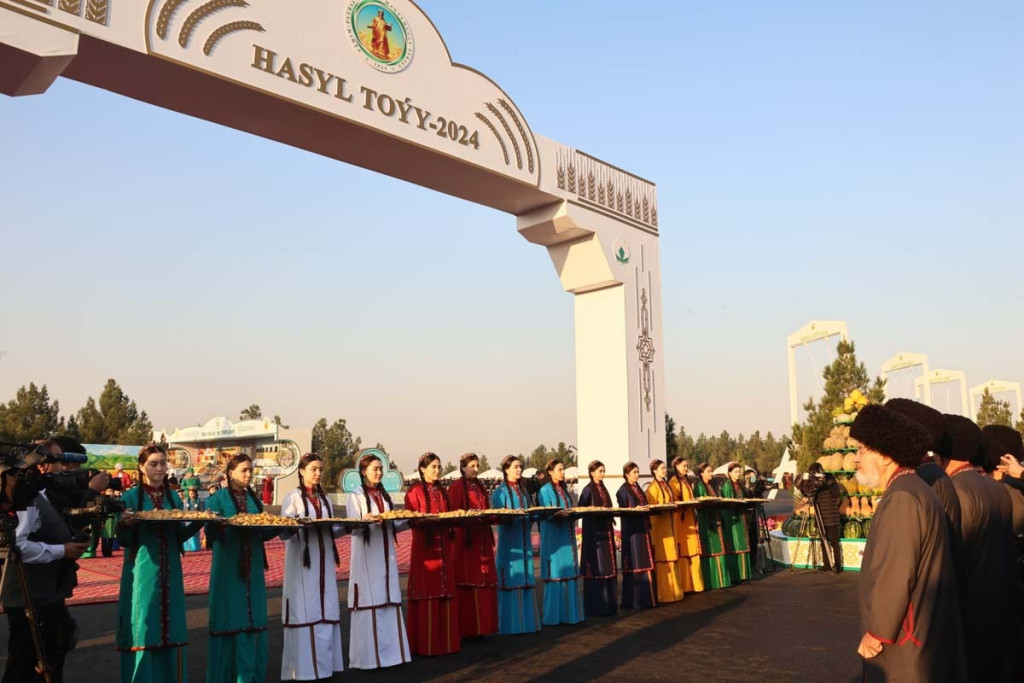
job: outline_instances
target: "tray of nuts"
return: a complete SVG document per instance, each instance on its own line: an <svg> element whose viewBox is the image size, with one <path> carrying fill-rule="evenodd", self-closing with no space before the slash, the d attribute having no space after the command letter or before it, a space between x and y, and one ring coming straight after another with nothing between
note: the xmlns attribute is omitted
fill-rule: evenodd
<svg viewBox="0 0 1024 683"><path fill-rule="evenodd" d="M132 515L141 522L172 523L177 523L201 521L209 521L222 520L223 518L211 512L201 511L188 511L177 509L162 509L160 510L149 510L136 512Z"/></svg>
<svg viewBox="0 0 1024 683"><path fill-rule="evenodd" d="M301 522L295 518L281 516L268 513L239 513L227 519L227 525L232 526L256 529L289 529L301 526Z"/></svg>
<svg viewBox="0 0 1024 683"><path fill-rule="evenodd" d="M375 518L371 519L347 518L320 518L318 519L307 519L302 521L306 524L313 525L325 525L338 526L346 528L360 528L369 526L379 524L380 520Z"/></svg>

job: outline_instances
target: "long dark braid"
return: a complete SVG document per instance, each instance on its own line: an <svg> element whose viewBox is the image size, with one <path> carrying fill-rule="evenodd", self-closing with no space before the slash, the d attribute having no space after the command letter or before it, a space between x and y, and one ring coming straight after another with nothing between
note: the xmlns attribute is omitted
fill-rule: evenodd
<svg viewBox="0 0 1024 683"><path fill-rule="evenodd" d="M327 517L333 517L333 510L330 502L321 484L316 484L316 492L321 501ZM330 543L333 555L335 566L340 566L340 558L337 546L335 540L333 526L328 526L327 531L330 538Z"/></svg>
<svg viewBox="0 0 1024 683"><path fill-rule="evenodd" d="M225 469L228 496L235 510L235 514L247 513L247 508L244 504L240 507L231 488L231 472L240 465L246 462L252 463L251 458L243 452L235 455L227 463ZM244 551L251 544L251 540L247 540L243 545L243 550L239 555L239 574L247 582L250 577L249 564L250 554ZM244 489L243 497L248 497L253 503L257 511L262 513L264 509L262 502L256 495L251 486L247 485ZM269 565L265 548L261 541L260 545L264 570L268 569ZM251 539L245 535L244 539Z"/></svg>
<svg viewBox="0 0 1024 683"><path fill-rule="evenodd" d="M440 462L440 457L430 451L420 456L418 463L418 472L421 486L425 500L425 511L427 514L431 513L431 505L430 486L426 481L424 475L424 470L428 467L435 461Z"/></svg>
<svg viewBox="0 0 1024 683"><path fill-rule="evenodd" d="M387 505L388 509L394 510L394 505L390 496L382 482L374 487L369 484L365 476L365 472L370 463L371 459L380 459L373 455L368 455L361 460L358 467L364 495L367 513L372 510L372 506L370 494L371 489L377 490L381 495ZM364 543L369 543L370 539L370 526L365 526L363 533ZM397 545L397 532L392 524L391 530L396 547ZM384 533L386 533L386 528L387 524L385 523Z"/></svg>
<svg viewBox="0 0 1024 683"><path fill-rule="evenodd" d="M299 490L303 505L303 516L309 519L309 502L307 497L306 488L302 471L308 464L319 460L319 457L314 454L306 454L300 460L297 471L299 482ZM311 565L311 561L309 549L309 527L308 525L302 531L304 540L303 555L303 566L308 569Z"/></svg>

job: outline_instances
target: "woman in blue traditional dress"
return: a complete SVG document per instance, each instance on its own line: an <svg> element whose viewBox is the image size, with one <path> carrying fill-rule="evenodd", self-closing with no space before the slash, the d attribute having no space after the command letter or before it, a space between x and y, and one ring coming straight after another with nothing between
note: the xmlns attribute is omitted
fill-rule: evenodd
<svg viewBox="0 0 1024 683"><path fill-rule="evenodd" d="M279 531L225 526L215 521L207 526L213 545L209 598L209 642L206 680L227 683L265 683L267 670L267 603L265 577L266 560L263 543ZM250 486L253 468L251 459L241 452L229 460L226 467L228 485L215 493L206 502L207 511L229 518L241 513L257 514L263 511L263 505Z"/></svg>
<svg viewBox="0 0 1024 683"><path fill-rule="evenodd" d="M649 517L646 515L624 514L621 521L621 549L623 578L621 607L626 608L650 608L657 604L654 574L654 551L651 538ZM639 478L639 466L632 462L627 462L623 468L624 483L617 492L616 499L620 508L631 508L647 506L647 496L637 483Z"/></svg>
<svg viewBox="0 0 1024 683"><path fill-rule="evenodd" d="M118 538L125 551L121 579L115 635L116 647L121 653L121 681L134 683L181 682L187 679L187 646L188 634L185 613L181 551L182 543L198 531L199 525L161 522L141 522L133 513L143 511L183 508L177 493L164 486L168 468L166 452L160 444L148 444L141 449L138 456L140 484L124 493L122 499L127 507L118 529Z"/></svg>
<svg viewBox="0 0 1024 683"><path fill-rule="evenodd" d="M532 523L527 516L505 520L499 525L496 564L498 575L498 596L499 634L518 634L534 632L540 630L535 594L534 568L531 532ZM531 506L529 496L521 482L522 462L515 456L509 455L502 460L503 482L492 495L493 508L524 510Z"/></svg>
<svg viewBox="0 0 1024 683"><path fill-rule="evenodd" d="M565 481L564 464L560 460L552 459L545 466L549 481L538 491L538 504L547 507L557 507L567 511L556 513L540 523L541 578L544 586L542 624L547 625L582 623L584 617L581 600L575 523L566 512L573 506L572 499Z"/></svg>
<svg viewBox="0 0 1024 683"><path fill-rule="evenodd" d="M183 509L187 511L201 511L205 510L205 506L198 496L198 488L185 488L186 495L183 501ZM202 549L200 534L193 535L184 543L184 551L198 551Z"/></svg>
<svg viewBox="0 0 1024 683"><path fill-rule="evenodd" d="M722 510L723 534L726 544L725 564L733 584L749 580L751 576L750 547L748 536L748 523L746 510L736 505L729 505ZM728 477L721 487L721 498L726 499L737 499L745 496L741 480L744 466L735 462L728 467Z"/></svg>
<svg viewBox="0 0 1024 683"><path fill-rule="evenodd" d="M613 517L609 515L587 516L582 519L582 543L580 549L580 567L583 580L583 606L585 616L609 616L617 613L617 567ZM588 467L590 481L581 492L578 503L580 507L612 507L612 499L603 482L605 467L600 461L594 460Z"/></svg>

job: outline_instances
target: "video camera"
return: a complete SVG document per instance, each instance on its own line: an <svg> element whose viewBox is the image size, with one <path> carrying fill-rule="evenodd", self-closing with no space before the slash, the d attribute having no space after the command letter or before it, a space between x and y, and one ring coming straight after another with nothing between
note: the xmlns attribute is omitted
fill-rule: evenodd
<svg viewBox="0 0 1024 683"><path fill-rule="evenodd" d="M41 446L34 444L22 444L0 443L0 513L7 513L25 510L29 506L44 487L43 478L37 466L45 461L46 455Z"/></svg>

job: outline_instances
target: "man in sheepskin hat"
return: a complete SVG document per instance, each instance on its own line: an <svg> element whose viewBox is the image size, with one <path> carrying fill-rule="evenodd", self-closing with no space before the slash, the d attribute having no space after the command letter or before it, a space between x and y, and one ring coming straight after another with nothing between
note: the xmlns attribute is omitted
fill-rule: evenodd
<svg viewBox="0 0 1024 683"><path fill-rule="evenodd" d="M990 682L1010 681L1011 663L1011 625L1017 590L1013 559L1012 506L1006 487L977 471L986 463L981 429L967 417L946 414L944 418L951 443L948 456L937 458L953 482L960 499L963 567L962 604L968 667L971 680Z"/></svg>
<svg viewBox="0 0 1024 683"><path fill-rule="evenodd" d="M875 510L862 561L859 596L863 635L857 652L864 658L864 681L967 681L960 604L950 545L948 520L937 495L915 471L931 444L930 434L918 423L897 412L876 404L861 409L849 433L857 449L857 479L864 485L885 490Z"/></svg>

